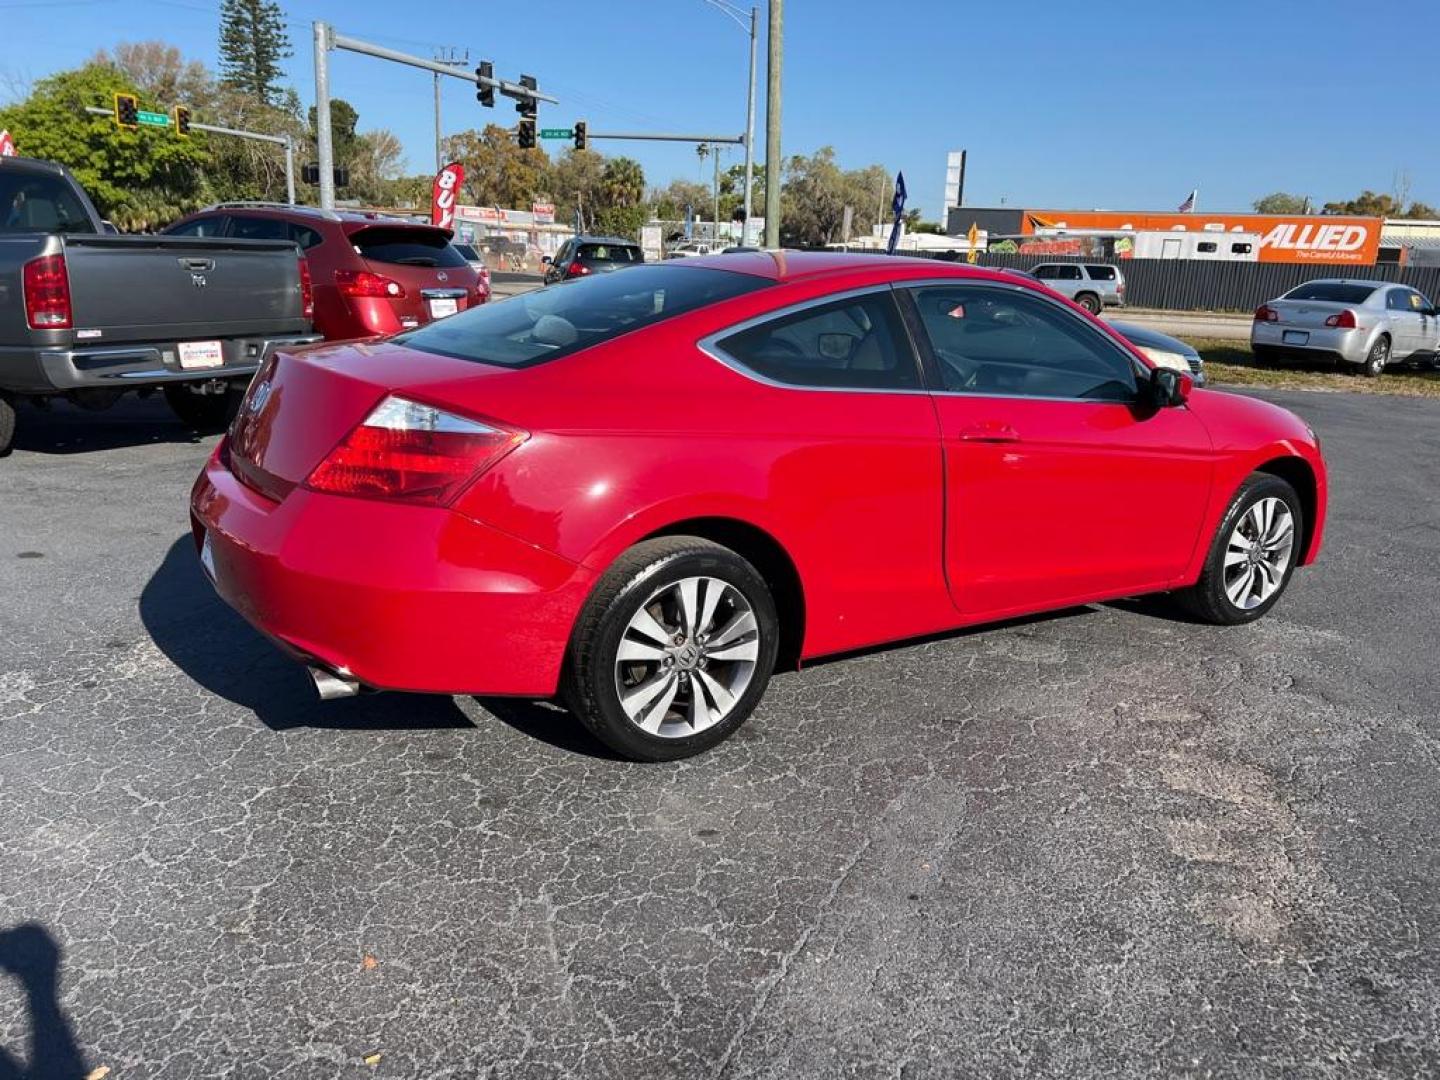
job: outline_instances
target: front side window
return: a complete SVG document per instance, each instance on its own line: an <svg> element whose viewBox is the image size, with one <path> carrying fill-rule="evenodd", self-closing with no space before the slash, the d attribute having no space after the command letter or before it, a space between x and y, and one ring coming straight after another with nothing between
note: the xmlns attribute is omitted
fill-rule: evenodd
<svg viewBox="0 0 1440 1080"><path fill-rule="evenodd" d="M1042 264L1034 268L1033 272L1036 277L1042 280L1047 280L1056 278L1059 267L1051 264Z"/></svg>
<svg viewBox="0 0 1440 1080"><path fill-rule="evenodd" d="M775 317L716 341L717 347L740 365L767 379L789 385L822 388L877 389L919 389L919 373L893 298L887 290L860 295Z"/></svg>
<svg viewBox="0 0 1440 1080"><path fill-rule="evenodd" d="M1058 280L1082 280L1082 274L1079 265L1067 264L1057 266L1055 276Z"/></svg>
<svg viewBox="0 0 1440 1080"><path fill-rule="evenodd" d="M642 265L621 273L599 274L475 307L396 336L393 340L418 350L507 367L526 367L577 352L682 313L727 300L772 284L769 280L753 275L664 264Z"/></svg>
<svg viewBox="0 0 1440 1080"><path fill-rule="evenodd" d="M916 288L912 293L946 391L974 394L1131 402L1137 394L1135 362L1126 352L1083 319L1042 298L1023 291L959 284Z"/></svg>
<svg viewBox="0 0 1440 1080"><path fill-rule="evenodd" d="M1407 290L1400 288L1389 289L1386 295L1386 306L1388 310L1396 310L1403 311L1408 309L1409 305L1407 297Z"/></svg>

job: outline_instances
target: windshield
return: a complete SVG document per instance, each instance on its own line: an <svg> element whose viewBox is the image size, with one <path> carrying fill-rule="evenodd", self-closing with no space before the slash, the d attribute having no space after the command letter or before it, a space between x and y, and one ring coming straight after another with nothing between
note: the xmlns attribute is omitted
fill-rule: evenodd
<svg viewBox="0 0 1440 1080"><path fill-rule="evenodd" d="M69 186L58 176L0 171L0 233L41 232L95 233L95 227L84 207Z"/></svg>
<svg viewBox="0 0 1440 1080"><path fill-rule="evenodd" d="M682 313L736 297L769 284L766 278L712 269L687 269L673 265L653 264L624 272L581 279L480 306L397 336L392 340L419 350L508 367L524 367L567 355Z"/></svg>
<svg viewBox="0 0 1440 1080"><path fill-rule="evenodd" d="M352 233L350 240L358 254L371 262L426 267L456 267L465 265L465 261L451 244L445 234L437 230L403 227L371 227Z"/></svg>
<svg viewBox="0 0 1440 1080"><path fill-rule="evenodd" d="M1318 281L1301 285L1283 297L1287 300L1304 300L1353 304L1364 303L1375 291L1377 285Z"/></svg>

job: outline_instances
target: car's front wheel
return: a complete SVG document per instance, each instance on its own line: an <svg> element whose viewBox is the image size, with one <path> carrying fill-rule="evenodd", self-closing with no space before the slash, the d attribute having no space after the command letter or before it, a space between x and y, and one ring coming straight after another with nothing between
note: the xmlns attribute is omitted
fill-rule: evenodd
<svg viewBox="0 0 1440 1080"><path fill-rule="evenodd" d="M761 699L777 659L779 628L774 602L765 581L749 562L729 549L697 537L675 536L643 542L620 557L595 588L577 622L567 659L564 698L581 721L610 748L628 759L662 761L692 756L716 746L739 728Z"/></svg>
<svg viewBox="0 0 1440 1080"><path fill-rule="evenodd" d="M1176 596L1191 613L1206 622L1222 625L1242 624L1259 618L1272 608L1284 592L1300 556L1303 521L1301 502L1291 484L1271 474L1255 473L1245 481L1235 495L1213 539L1199 582Z"/></svg>

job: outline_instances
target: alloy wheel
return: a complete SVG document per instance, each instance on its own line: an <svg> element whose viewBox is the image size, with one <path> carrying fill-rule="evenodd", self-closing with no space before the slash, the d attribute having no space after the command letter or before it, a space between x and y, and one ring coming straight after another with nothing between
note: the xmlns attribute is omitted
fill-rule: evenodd
<svg viewBox="0 0 1440 1080"><path fill-rule="evenodd" d="M729 716L751 683L761 649L759 625L751 604L735 586L716 577L687 577L660 587L633 614L623 634L616 654L614 680L621 706L632 723L645 733L664 738L685 738L719 724Z"/></svg>
<svg viewBox="0 0 1440 1080"><path fill-rule="evenodd" d="M1242 610L1252 610L1268 601L1283 584L1293 551L1295 535L1294 517L1288 505L1280 498L1268 497L1256 501L1237 522L1227 543L1223 566L1224 591L1231 604Z"/></svg>

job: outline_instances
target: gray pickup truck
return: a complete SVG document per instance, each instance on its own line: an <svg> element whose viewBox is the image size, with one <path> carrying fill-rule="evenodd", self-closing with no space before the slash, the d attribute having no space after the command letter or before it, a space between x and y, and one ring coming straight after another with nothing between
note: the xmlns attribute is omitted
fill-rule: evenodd
<svg viewBox="0 0 1440 1080"><path fill-rule="evenodd" d="M160 388L178 418L199 430L217 430L227 423L250 378L274 349L321 340L311 329L312 299L305 261L293 242L115 235L67 169L50 162L0 156L0 455L11 446L19 400L64 397L86 409L104 409L129 390L151 393Z"/></svg>

